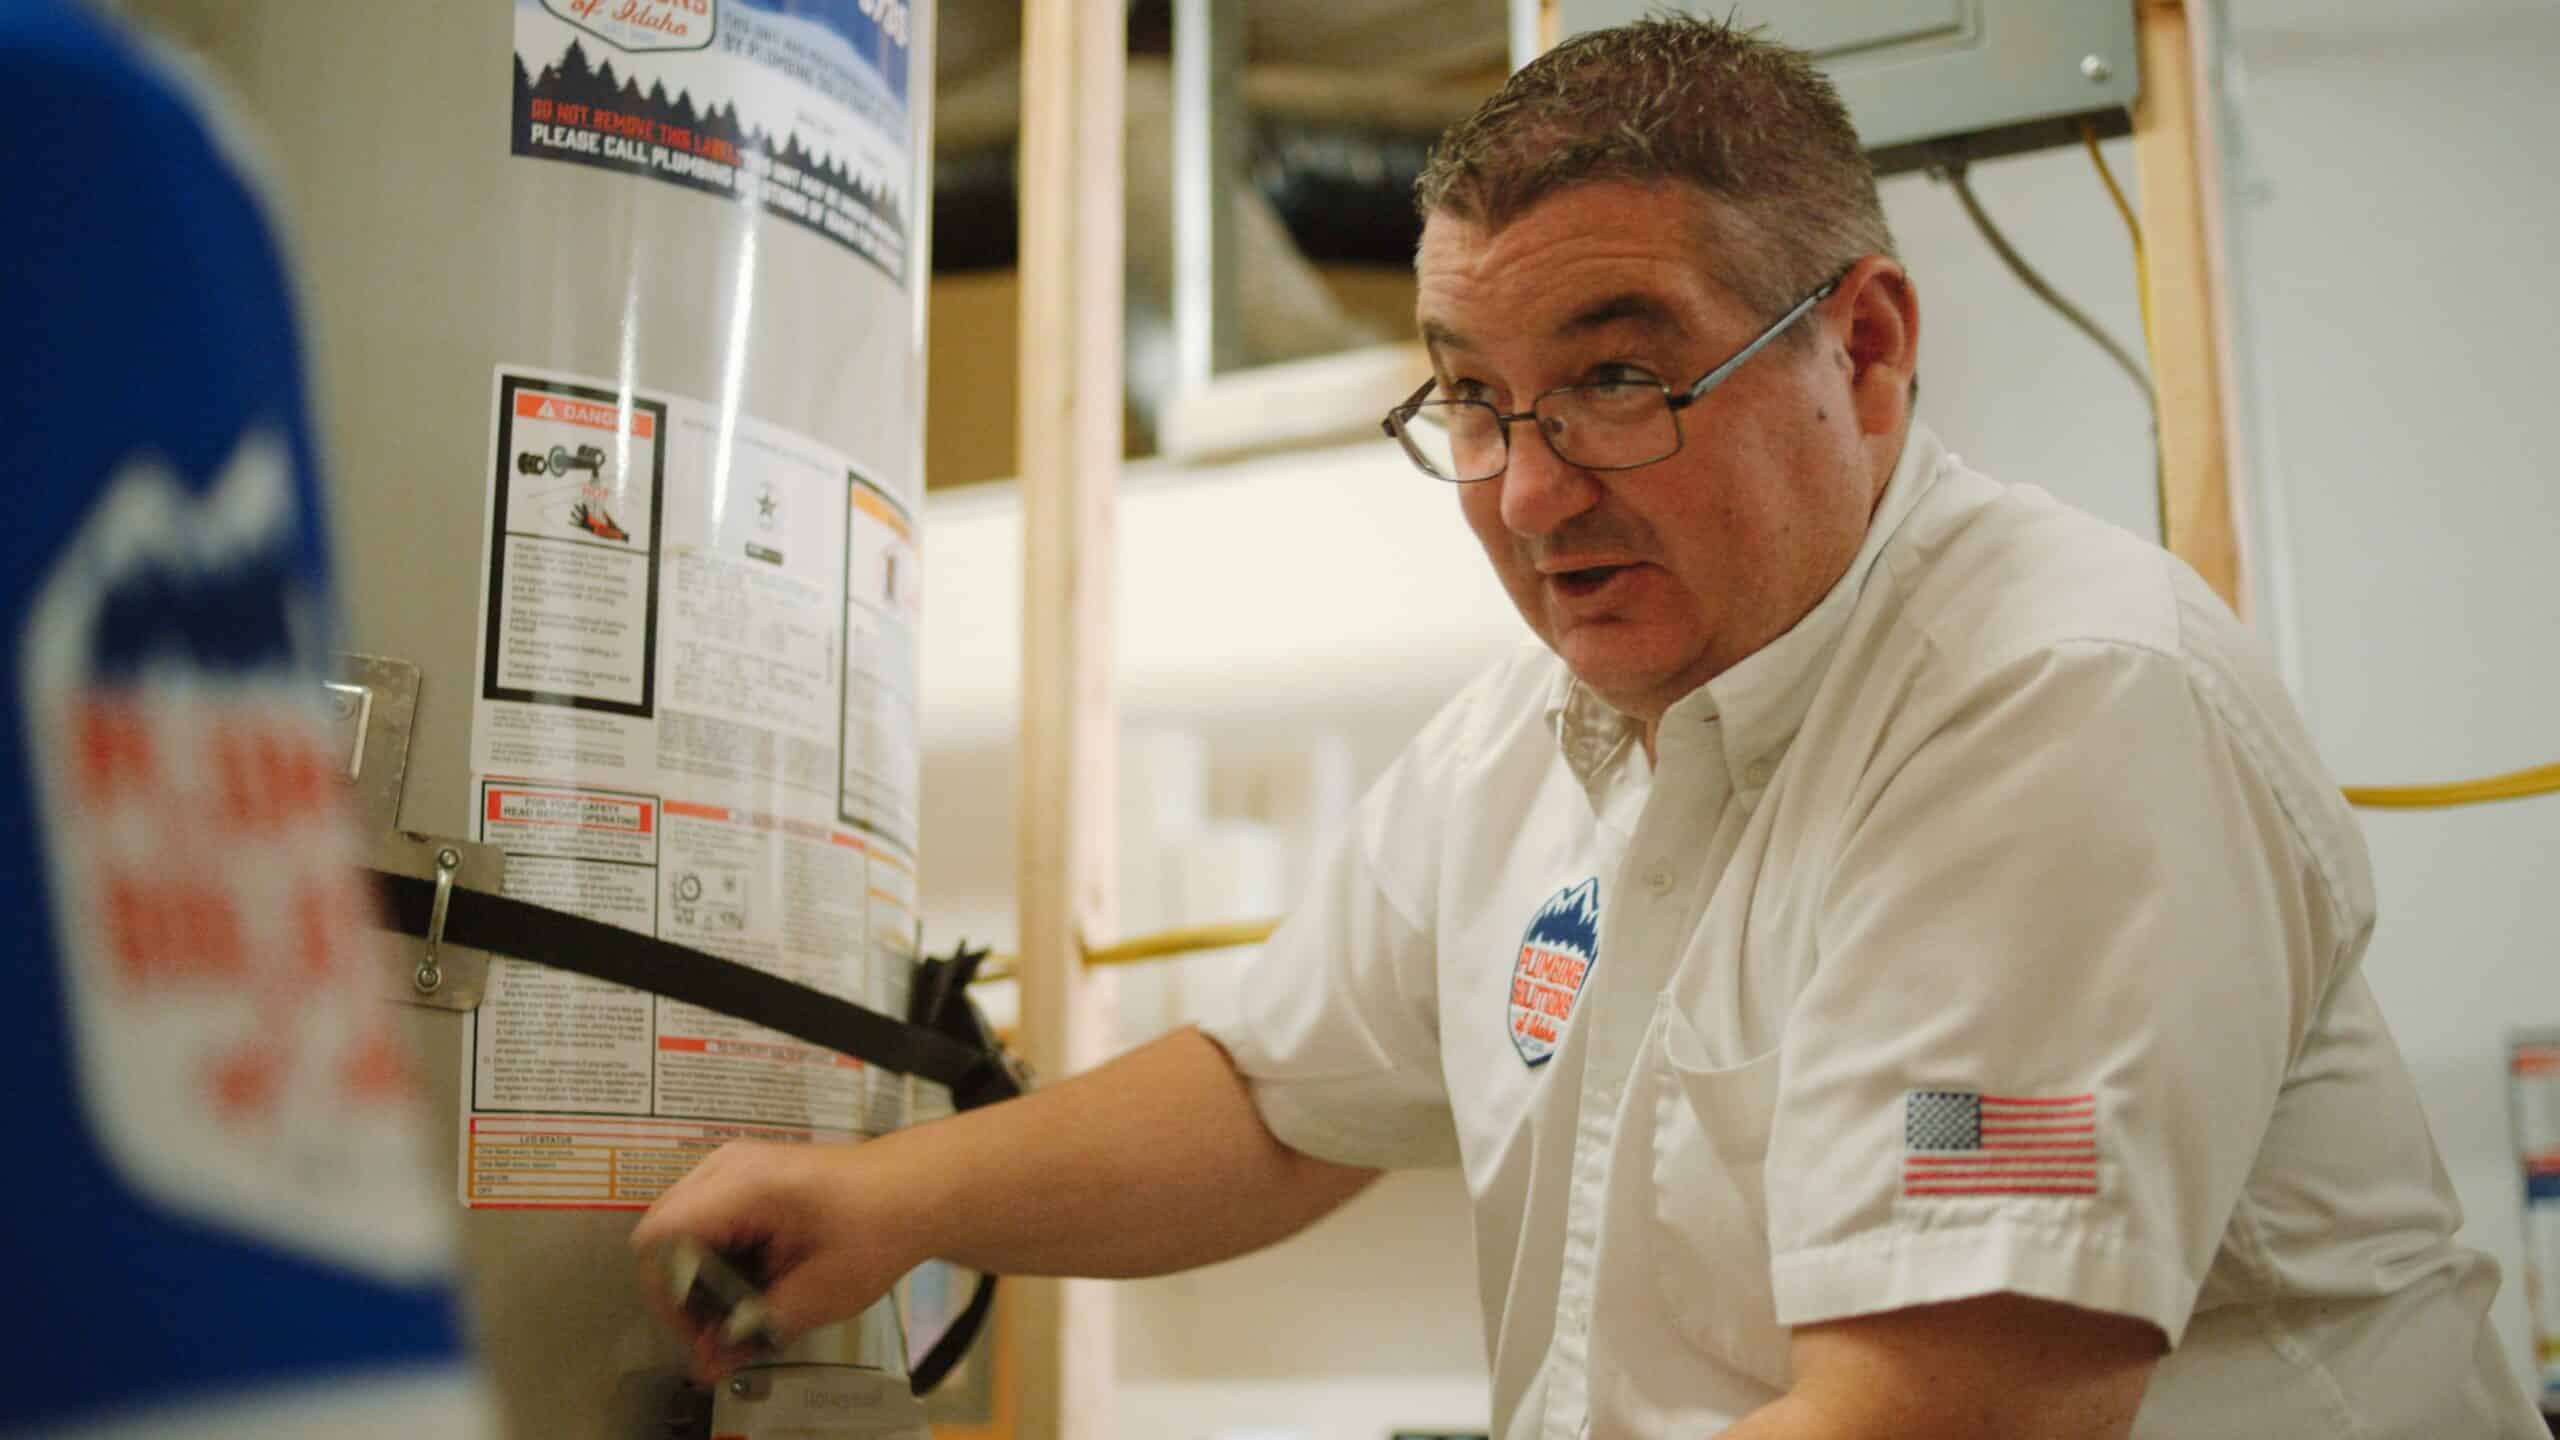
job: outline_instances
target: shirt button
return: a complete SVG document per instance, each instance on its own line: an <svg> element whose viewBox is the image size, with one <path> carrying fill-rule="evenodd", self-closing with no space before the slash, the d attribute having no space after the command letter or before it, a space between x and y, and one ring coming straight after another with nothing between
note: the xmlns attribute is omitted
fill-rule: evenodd
<svg viewBox="0 0 2560 1440"><path fill-rule="evenodd" d="M1672 888L1673 878L1667 866L1657 865L1646 872L1644 879L1645 886L1656 896L1667 895Z"/></svg>

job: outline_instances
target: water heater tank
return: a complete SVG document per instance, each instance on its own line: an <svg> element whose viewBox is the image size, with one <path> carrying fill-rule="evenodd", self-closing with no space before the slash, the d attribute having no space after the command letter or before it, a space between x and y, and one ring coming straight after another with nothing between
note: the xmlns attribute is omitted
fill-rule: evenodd
<svg viewBox="0 0 2560 1440"><path fill-rule="evenodd" d="M294 0L136 0L125 8L220 71L260 130L308 304L349 627L337 696L373 827L419 833L508 894L651 934L900 1015L916 958L916 685L931 48L930 7L914 0L472 0L462 4L313 6ZM442 1115L480 1342L515 1433L555 1440L667 1434L682 1358L641 1305L624 1242L634 1212L726 1139L848 1139L903 1124L911 1084L812 1045L650 994L498 957L477 987L462 964L415 977L411 1015ZM787 1360L904 1375L896 1315L886 1308L800 1343ZM808 1392L815 1370L786 1368L723 1401Z"/></svg>

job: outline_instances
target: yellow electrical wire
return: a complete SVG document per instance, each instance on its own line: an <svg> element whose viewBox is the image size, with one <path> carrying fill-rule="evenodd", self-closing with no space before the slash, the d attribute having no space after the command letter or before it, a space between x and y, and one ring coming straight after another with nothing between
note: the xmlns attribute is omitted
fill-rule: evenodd
<svg viewBox="0 0 2560 1440"><path fill-rule="evenodd" d="M2079 127L2087 155L2128 231L2135 272L2137 297L2144 340L2145 370L2150 375L2158 375L2159 356L2154 325L2146 243L2139 220L2103 154L2094 124L2084 120ZM2156 393L2146 383L2146 391L2150 396L2155 454L2155 518L2162 536L2166 537L2171 531L2165 450L2158 445L2159 411Z"/></svg>
<svg viewBox="0 0 2560 1440"><path fill-rule="evenodd" d="M2490 777L2440 784L2397 786L2342 786L2349 804L2364 808L2393 809L2441 808L2560 793L2560 763ZM2155 375L2158 367L2146 249L2140 222L2102 153L2095 126L2085 121L2079 126L2086 151L2127 230L2132 246L2147 358ZM2163 530L2165 534L2165 491L2160 499L2164 509Z"/></svg>
<svg viewBox="0 0 2560 1440"><path fill-rule="evenodd" d="M2137 291L2146 345L2146 357L2156 373L2158 356L2152 318L2146 247L2139 219L2103 155L2095 126L2085 121L2080 126L2086 150L2107 192L2128 230L2137 276Z"/></svg>

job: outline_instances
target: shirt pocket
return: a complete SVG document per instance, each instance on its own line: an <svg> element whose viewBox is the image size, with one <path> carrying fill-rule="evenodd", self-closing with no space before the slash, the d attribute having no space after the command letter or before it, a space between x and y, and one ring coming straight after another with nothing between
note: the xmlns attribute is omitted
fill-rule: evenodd
<svg viewBox="0 0 2560 1440"><path fill-rule="evenodd" d="M1765 1165L1778 1084L1777 1051L1737 1065L1713 1067L1705 1044L1678 1011L1666 1009L1660 1062L1654 1066L1655 1118L1648 1241L1652 1285L1676 1333L1698 1349L1777 1389L1791 1384L1790 1335L1775 1317L1766 1211Z"/></svg>

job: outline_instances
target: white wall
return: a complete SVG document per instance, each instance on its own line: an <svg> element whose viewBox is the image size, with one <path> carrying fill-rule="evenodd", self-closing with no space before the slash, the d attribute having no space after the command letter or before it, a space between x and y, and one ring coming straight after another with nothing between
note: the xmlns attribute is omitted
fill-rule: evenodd
<svg viewBox="0 0 2560 1440"><path fill-rule="evenodd" d="M1243 464L1196 476L1139 466L1125 482L1120 518L1120 694L1124 716L1119 916L1125 933L1277 913L1349 803L1447 693L1523 633L1457 520L1450 492L1366 446ZM1453 1171L1391 1176L1288 1246L1194 1273L1121 1287L1115 1433L1181 1440L1381 1440L1391 1425L1425 1430L1482 1428L1489 1418L1465 1196ZM930 592L924 640L924 882L929 944L1012 941L1014 722L1020 644L1019 511L1008 490L932 497L926 518ZM1220 1013L1244 951L1119 974L1123 1043L1133 1045L1184 1019ZM1001 1024L1011 986L985 997Z"/></svg>
<svg viewBox="0 0 2560 1440"><path fill-rule="evenodd" d="M2289 577L2295 668L2316 737L2343 780L2461 777L2560 757L2560 685L2547 665L2560 599L2549 560L2560 522L2545 395L2560 307L2535 240L2560 231L2550 136L2560 132L2560 14L2544 3L2242 0L2235 12L2254 185L2239 212L2265 476L2285 502L2261 556ZM1134 474L1122 511L1122 697L1134 735L1169 727L1196 737L1197 776L1155 747L1132 785L1198 797L1156 839L1177 851L1203 822L1266 825L1278 868L1242 887L1286 894L1333 803L1303 800L1304 755L1324 746L1364 781L1466 671L1522 634L1441 490L1407 473L1382 444L1183 474ZM1256 1433L1376 1440L1391 1427L1483 1423L1483 1370L1462 1196L1450 1175L1398 1177L1291 1247L1207 1272L1126 1287L1121 1312L1121 1433L1179 1437ZM2523 1366L2515 1171L2505 1128L2500 1040L2509 1024L2560 1021L2560 916L2547 875L2560 855L2560 799L2434 815L2369 817L2385 914L2369 967L2414 1069L2471 1220L2466 1239L2499 1255L2510 1276L2498 1318ZM1923 414L1960 453L2000 478L2033 482L2136 532L2156 537L2150 434L2140 398L2105 358L2014 285L1940 187L1916 175L1886 182L1886 204L1923 297ZM929 934L1010 941L1013 686L1019 651L1018 515L998 489L931 500L925 674ZM2065 151L1979 166L1975 188L2030 260L2129 343L2140 327L2125 233L2081 152ZM1132 1030L1215 1003L1233 960L1127 981ZM1130 924L1230 917L1140 908ZM2113 141L2108 156L2131 185L2130 147ZM1143 852L1123 891L1149 895Z"/></svg>
<svg viewBox="0 0 2560 1440"><path fill-rule="evenodd" d="M2469 777L2560 759L2559 473L2551 424L2560 296L2550 269L2551 237L2560 232L2559 8L2523 0L2444 0L2423 6L2367 0L2245 0L2233 11L2256 182L2241 212L2268 427L2282 466L2302 701L2326 759L2350 784ZM2508 1277L2497 1314L2521 1374L2529 1374L2521 1291L2519 1185L2507 1125L2501 1038L2511 1026L2560 1023L2560 797L2441 812L2365 812L2382 908L2367 967L2419 1085L2469 1218L2465 1240L2498 1256Z"/></svg>

